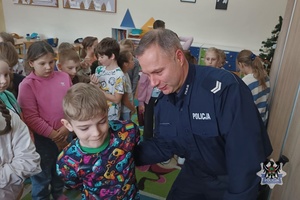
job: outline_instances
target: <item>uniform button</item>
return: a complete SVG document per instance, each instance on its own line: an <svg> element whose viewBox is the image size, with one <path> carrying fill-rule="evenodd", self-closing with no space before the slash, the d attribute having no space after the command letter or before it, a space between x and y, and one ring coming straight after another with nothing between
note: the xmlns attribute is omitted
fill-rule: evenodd
<svg viewBox="0 0 300 200"><path fill-rule="evenodd" d="M180 111L183 111L183 108L180 108Z"/></svg>

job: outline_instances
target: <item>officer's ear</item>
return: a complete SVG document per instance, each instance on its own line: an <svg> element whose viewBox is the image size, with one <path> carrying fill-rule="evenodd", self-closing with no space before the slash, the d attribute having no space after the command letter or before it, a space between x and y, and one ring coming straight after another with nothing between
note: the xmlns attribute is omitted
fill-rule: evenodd
<svg viewBox="0 0 300 200"><path fill-rule="evenodd" d="M186 60L184 52L180 49L177 49L175 53L175 60L181 64L182 66L185 60Z"/></svg>

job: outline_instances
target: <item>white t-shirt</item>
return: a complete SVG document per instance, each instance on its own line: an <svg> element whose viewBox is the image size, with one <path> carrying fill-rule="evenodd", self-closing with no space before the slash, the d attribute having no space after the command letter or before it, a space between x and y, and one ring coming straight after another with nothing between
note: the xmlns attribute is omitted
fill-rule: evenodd
<svg viewBox="0 0 300 200"><path fill-rule="evenodd" d="M105 66L98 66L95 71L95 75L98 79L99 80L100 88L107 93L114 95L115 93L124 94L124 74L120 68L121 67L118 67L112 70L107 70ZM108 120L119 120L120 116L121 107L121 103L116 104L110 101L107 101L109 107L108 112Z"/></svg>

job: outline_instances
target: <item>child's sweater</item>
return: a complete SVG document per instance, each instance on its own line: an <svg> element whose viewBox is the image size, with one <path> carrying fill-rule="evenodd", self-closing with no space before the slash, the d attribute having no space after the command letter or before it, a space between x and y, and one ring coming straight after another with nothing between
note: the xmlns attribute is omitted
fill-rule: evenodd
<svg viewBox="0 0 300 200"><path fill-rule="evenodd" d="M45 137L48 137L53 129L59 129L62 125L61 120L64 116L62 105L63 98L68 90L72 84L71 80L68 74L63 72L59 72L55 71L49 77L45 78L37 76L32 72L20 83L19 90L18 101L20 105L24 117L24 121L29 127L32 131Z"/></svg>
<svg viewBox="0 0 300 200"><path fill-rule="evenodd" d="M136 183L135 170L135 164L133 158L133 151L139 140L139 130L137 126L130 121L110 121L110 128L109 130L110 138L108 146L98 153L87 153L82 150L78 139L73 140L60 154L58 157L57 168L57 172L60 177L62 177L66 185L72 188L80 189L82 192L82 199L136 199L138 190Z"/></svg>

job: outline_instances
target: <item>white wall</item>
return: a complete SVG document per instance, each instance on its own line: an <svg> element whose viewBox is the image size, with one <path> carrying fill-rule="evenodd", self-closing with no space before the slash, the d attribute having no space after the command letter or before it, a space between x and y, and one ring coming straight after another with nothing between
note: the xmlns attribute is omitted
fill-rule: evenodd
<svg viewBox="0 0 300 200"><path fill-rule="evenodd" d="M73 42L76 38L91 35L100 38L111 36L111 27L119 27L128 7L136 27L139 28L152 17L155 19L161 19L165 21L167 28L171 29L179 35L190 36L194 36L194 41L198 43L205 43L228 46L234 46L258 51L261 46L261 42L271 36L271 32L278 21L279 14L283 17L287 0L230 0L227 11L219 10L215 10L215 4L216 0L199 0L195 3L184 3L179 0L117 0L117 13L108 13L67 9L63 9L63 0L59 0L59 8L22 5L13 4L13 0L6 0L2 2L7 32L14 32L23 35L34 32L40 33L43 37L58 37L61 41Z"/></svg>

